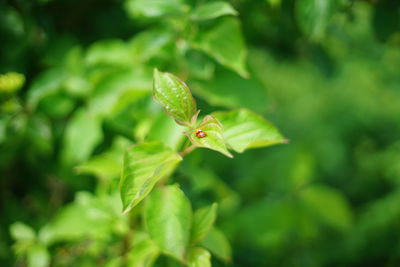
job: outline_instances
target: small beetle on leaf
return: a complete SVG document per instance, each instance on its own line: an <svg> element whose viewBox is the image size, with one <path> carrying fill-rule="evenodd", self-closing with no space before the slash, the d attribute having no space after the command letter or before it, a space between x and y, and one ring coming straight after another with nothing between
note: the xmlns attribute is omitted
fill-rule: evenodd
<svg viewBox="0 0 400 267"><path fill-rule="evenodd" d="M196 129L195 132L196 136L199 138L203 138L207 136L205 132L204 131L200 129Z"/></svg>

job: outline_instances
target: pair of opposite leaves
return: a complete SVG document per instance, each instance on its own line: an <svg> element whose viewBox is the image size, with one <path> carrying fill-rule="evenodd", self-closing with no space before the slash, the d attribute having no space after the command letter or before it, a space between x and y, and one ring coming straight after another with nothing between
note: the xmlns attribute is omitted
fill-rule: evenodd
<svg viewBox="0 0 400 267"><path fill-rule="evenodd" d="M187 85L182 81L171 73L161 72L156 69L154 71L154 84L153 95L155 100L165 109L163 110L179 124L189 128L189 132L185 132L193 145L199 147L205 147L220 152L229 157L233 157L226 147L226 143L222 134L223 132L223 127L217 118L211 115L206 115L200 123L195 127L196 120L200 111L197 110L196 103Z"/></svg>

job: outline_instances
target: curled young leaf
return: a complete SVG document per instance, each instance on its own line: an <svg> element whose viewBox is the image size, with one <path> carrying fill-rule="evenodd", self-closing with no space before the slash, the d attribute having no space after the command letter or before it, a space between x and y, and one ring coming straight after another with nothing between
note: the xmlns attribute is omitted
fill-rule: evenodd
<svg viewBox="0 0 400 267"><path fill-rule="evenodd" d="M196 114L196 103L187 85L182 81L171 73L161 72L155 69L154 72L154 80L153 95L155 100L163 107L165 111L170 117L174 118L177 123L183 125L189 126L191 122L192 117Z"/></svg>
<svg viewBox="0 0 400 267"><path fill-rule="evenodd" d="M188 134L189 138L193 145L200 147L208 148L219 152L229 157L233 157L231 153L227 149L223 135L223 128L220 122L214 117L210 115L206 115L200 123L195 130Z"/></svg>

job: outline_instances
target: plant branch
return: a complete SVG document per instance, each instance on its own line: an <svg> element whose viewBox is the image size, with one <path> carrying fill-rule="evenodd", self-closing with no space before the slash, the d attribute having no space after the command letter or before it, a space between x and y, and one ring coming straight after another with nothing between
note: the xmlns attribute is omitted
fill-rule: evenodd
<svg viewBox="0 0 400 267"><path fill-rule="evenodd" d="M192 144L191 146L185 148L183 151L179 152L179 155L183 157L190 153L195 149L198 147Z"/></svg>

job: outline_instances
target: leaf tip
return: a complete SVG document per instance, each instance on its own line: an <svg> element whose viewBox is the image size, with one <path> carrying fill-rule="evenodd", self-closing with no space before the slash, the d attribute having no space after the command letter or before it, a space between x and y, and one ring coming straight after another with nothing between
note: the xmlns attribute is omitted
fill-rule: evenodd
<svg viewBox="0 0 400 267"><path fill-rule="evenodd" d="M227 151L223 154L230 158L234 158L234 156L228 151Z"/></svg>

